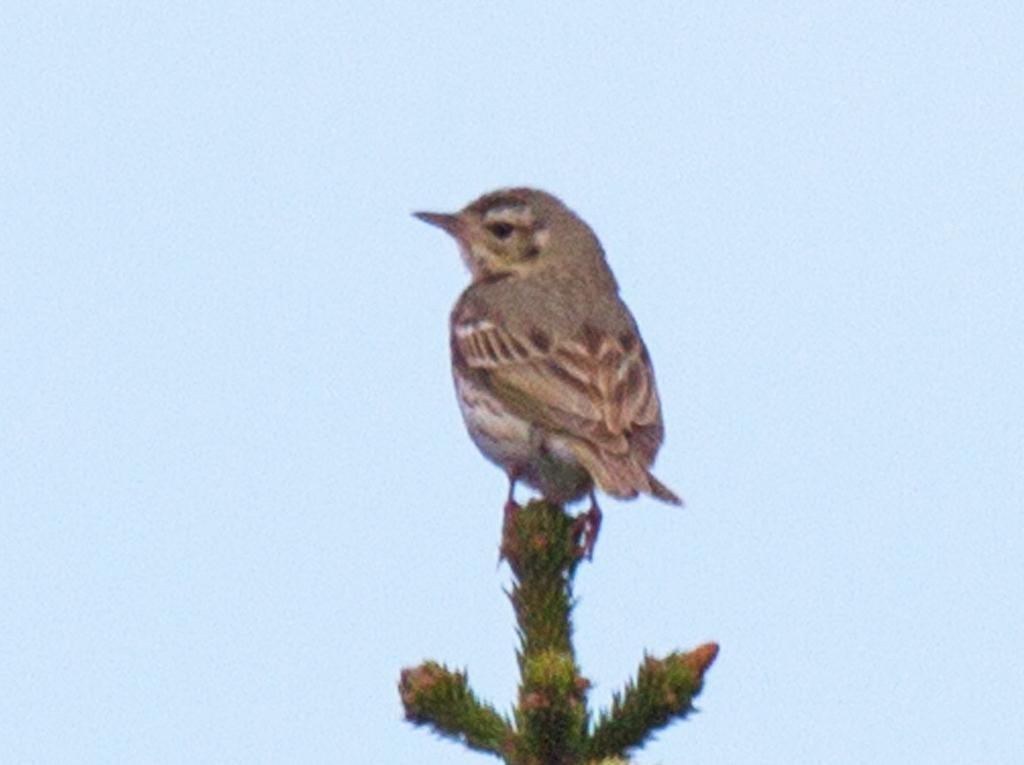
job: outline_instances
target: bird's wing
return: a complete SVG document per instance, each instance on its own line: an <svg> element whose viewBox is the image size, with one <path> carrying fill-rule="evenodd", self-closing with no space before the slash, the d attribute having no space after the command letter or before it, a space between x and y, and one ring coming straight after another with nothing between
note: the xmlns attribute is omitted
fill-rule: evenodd
<svg viewBox="0 0 1024 765"><path fill-rule="evenodd" d="M631 451L649 466L662 436L660 408L649 358L640 338L634 332L624 332L616 336L585 325L577 338L556 340L537 330L520 336L487 319L453 323L453 349L457 351L456 361L475 371L504 403L524 418L587 443L610 456L628 456Z"/></svg>

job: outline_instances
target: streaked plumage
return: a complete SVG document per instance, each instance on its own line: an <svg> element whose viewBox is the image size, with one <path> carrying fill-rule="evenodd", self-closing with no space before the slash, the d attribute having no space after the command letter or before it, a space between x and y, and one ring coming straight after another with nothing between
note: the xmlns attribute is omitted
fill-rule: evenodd
<svg viewBox="0 0 1024 765"><path fill-rule="evenodd" d="M574 500L592 491L593 484L610 495L629 499L642 492L676 504L680 499L649 472L663 438L662 416L651 363L635 322L622 300L600 245L590 228L559 200L542 191L520 188L489 193L454 215L418 212L417 216L454 235L474 280L457 301L451 315L451 353L457 395L469 433L482 452L506 471L512 483L522 480L556 503Z"/></svg>

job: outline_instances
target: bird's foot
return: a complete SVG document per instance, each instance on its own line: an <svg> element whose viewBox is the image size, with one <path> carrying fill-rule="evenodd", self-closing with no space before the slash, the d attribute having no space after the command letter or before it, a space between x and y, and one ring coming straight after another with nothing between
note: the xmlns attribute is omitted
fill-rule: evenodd
<svg viewBox="0 0 1024 765"><path fill-rule="evenodd" d="M523 508L513 499L509 498L504 505L503 514L503 525L506 526L513 522L515 514Z"/></svg>
<svg viewBox="0 0 1024 765"><path fill-rule="evenodd" d="M579 558L585 558L590 562L593 557L594 548L600 528L602 518L602 514L593 495L591 495L591 505L589 510L577 516L573 525L573 538L578 540L577 554Z"/></svg>
<svg viewBox="0 0 1024 765"><path fill-rule="evenodd" d="M502 541L499 547L498 564L507 559L506 548L506 540L510 539L514 533L515 516L522 508L512 497L510 492L509 497L504 505L503 514Z"/></svg>

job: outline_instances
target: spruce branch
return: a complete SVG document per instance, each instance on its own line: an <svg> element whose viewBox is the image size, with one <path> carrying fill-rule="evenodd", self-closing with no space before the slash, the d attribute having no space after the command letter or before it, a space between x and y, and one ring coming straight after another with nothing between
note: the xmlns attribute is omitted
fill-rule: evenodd
<svg viewBox="0 0 1024 765"><path fill-rule="evenodd" d="M489 705L479 701L469 688L465 673L455 672L436 662L428 661L418 667L402 671L399 689L407 720L417 725L428 725L437 733L463 742L470 748L503 756L509 750L514 734L510 724Z"/></svg>
<svg viewBox="0 0 1024 765"><path fill-rule="evenodd" d="M402 672L399 688L408 720L465 743L468 747L500 756L510 765L629 765L625 755L643 745L654 731L693 712L692 701L701 690L704 674L717 655L718 646L710 642L688 653L673 653L661 660L646 655L636 678L614 697L611 709L601 715L590 733L586 694L590 686L577 665L572 639L573 579L583 557L585 526L557 505L544 501L536 501L506 514L502 532L501 555L512 568L513 582L509 597L515 612L520 645L517 654L521 680L512 722L498 714L492 706L480 702L470 690L464 673L454 672L432 661Z"/></svg>
<svg viewBox="0 0 1024 765"><path fill-rule="evenodd" d="M509 562L514 577L513 588L509 595L516 615L521 646L520 666L525 658L550 649L573 657L571 611L574 605L572 594L572 580L580 561L581 530L575 520L556 505L537 500L505 517L500 555Z"/></svg>
<svg viewBox="0 0 1024 765"><path fill-rule="evenodd" d="M590 684L579 673L572 643L572 581L581 559L582 527L558 505L539 501L506 515L500 554L509 562L513 575L513 587L509 595L516 615L520 640L519 660L522 677L516 719L519 735L516 748L517 762L523 765L566 765L579 762L584 750L587 721L585 693Z"/></svg>
<svg viewBox="0 0 1024 765"><path fill-rule="evenodd" d="M636 681L628 683L624 691L614 695L611 711L600 715L586 750L589 758L625 757L629 751L640 748L656 730L665 726L674 718L682 719L695 709L691 703L701 690L704 674L716 657L718 650L717 644L707 643L688 653L673 653L663 659L646 656L639 668Z"/></svg>

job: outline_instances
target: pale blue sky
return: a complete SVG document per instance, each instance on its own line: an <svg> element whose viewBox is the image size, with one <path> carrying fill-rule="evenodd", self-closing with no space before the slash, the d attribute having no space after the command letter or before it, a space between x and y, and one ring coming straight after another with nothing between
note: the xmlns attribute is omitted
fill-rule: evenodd
<svg viewBox="0 0 1024 765"><path fill-rule="evenodd" d="M644 649L660 653L715 639L723 645L694 719L672 727L636 758L640 764L1024 763L1024 346L1024 7L1017 3L650 3L635 11L606 5L406 3L5 3L0 38L0 758L4 763L483 763L492 761L404 724L395 686L401 667L432 657L466 669L477 692L507 710L516 684L513 620L495 560L505 481L465 437L450 386L446 313L467 280L452 242L408 216L413 209L453 209L495 186L531 183L560 195L596 228L655 359L669 435L656 472L687 499L687 508L607 500L596 560L579 575L578 652L599 706L633 673Z"/></svg>

